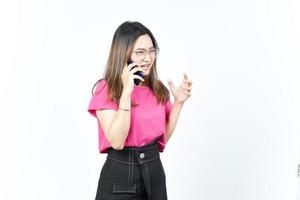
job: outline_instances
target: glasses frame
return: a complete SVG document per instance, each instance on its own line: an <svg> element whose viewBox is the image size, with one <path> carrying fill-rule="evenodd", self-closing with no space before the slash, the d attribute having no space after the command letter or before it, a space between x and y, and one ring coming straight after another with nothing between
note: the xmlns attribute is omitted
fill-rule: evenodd
<svg viewBox="0 0 300 200"><path fill-rule="evenodd" d="M160 49L158 48L153 48L155 49L148 50L144 49L138 50L133 50L130 52L134 52L138 59L139 58L141 60L145 59L147 55L148 54L151 58L156 58L159 53ZM144 54L143 58L141 58L136 54L139 52L142 51L146 54ZM153 51L151 50L155 50L155 54L154 57L153 57L150 55L150 51Z"/></svg>

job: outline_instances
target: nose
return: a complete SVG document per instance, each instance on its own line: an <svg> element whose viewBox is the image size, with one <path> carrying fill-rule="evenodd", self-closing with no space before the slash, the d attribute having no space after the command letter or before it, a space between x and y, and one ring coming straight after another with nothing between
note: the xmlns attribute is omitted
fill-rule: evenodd
<svg viewBox="0 0 300 200"><path fill-rule="evenodd" d="M144 61L148 62L151 61L152 58L150 56L148 52L147 52L145 56Z"/></svg>

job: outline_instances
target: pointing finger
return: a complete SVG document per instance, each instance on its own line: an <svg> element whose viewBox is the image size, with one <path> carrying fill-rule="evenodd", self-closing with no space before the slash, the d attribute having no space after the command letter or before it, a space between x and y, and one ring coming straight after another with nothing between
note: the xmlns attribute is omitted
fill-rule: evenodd
<svg viewBox="0 0 300 200"><path fill-rule="evenodd" d="M186 73L182 73L184 74L184 79L187 80L188 80L188 77Z"/></svg>

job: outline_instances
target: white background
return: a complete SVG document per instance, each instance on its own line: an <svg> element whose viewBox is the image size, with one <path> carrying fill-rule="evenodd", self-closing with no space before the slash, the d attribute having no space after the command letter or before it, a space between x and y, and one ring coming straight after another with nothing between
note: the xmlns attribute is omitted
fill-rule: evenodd
<svg viewBox="0 0 300 200"><path fill-rule="evenodd" d="M0 6L1 29L0 34L0 86L1 92L0 117L0 199L7 200L66 200L90 200L94 198L101 168L106 156L98 153L97 121L87 111L93 85L102 75L108 55L113 34L118 26L126 20L139 21L149 28L155 36L161 50L158 60L158 69L161 80L167 85L168 77L178 86L185 71L193 82L192 96L186 101L176 129L161 157L166 172L168 195L171 200L187 199L192 200L292 200L296 199L296 172L299 161L300 101L299 57L300 53L300 2L296 0L246 0L158 1L102 1L32 0L6 1L2 0Z"/></svg>

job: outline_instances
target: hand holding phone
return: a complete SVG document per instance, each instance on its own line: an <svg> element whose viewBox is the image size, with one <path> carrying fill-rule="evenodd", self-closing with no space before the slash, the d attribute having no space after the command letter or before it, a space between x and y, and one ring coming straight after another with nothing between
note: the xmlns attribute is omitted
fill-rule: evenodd
<svg viewBox="0 0 300 200"><path fill-rule="evenodd" d="M138 71L133 74L136 75L143 77L141 78L144 78L143 72L142 71ZM135 85L140 85L138 84L142 81L139 79L135 78L134 81ZM127 63L128 65L134 62L129 58ZM136 67L138 66L134 66L134 68L133 66L131 70L135 68Z"/></svg>

